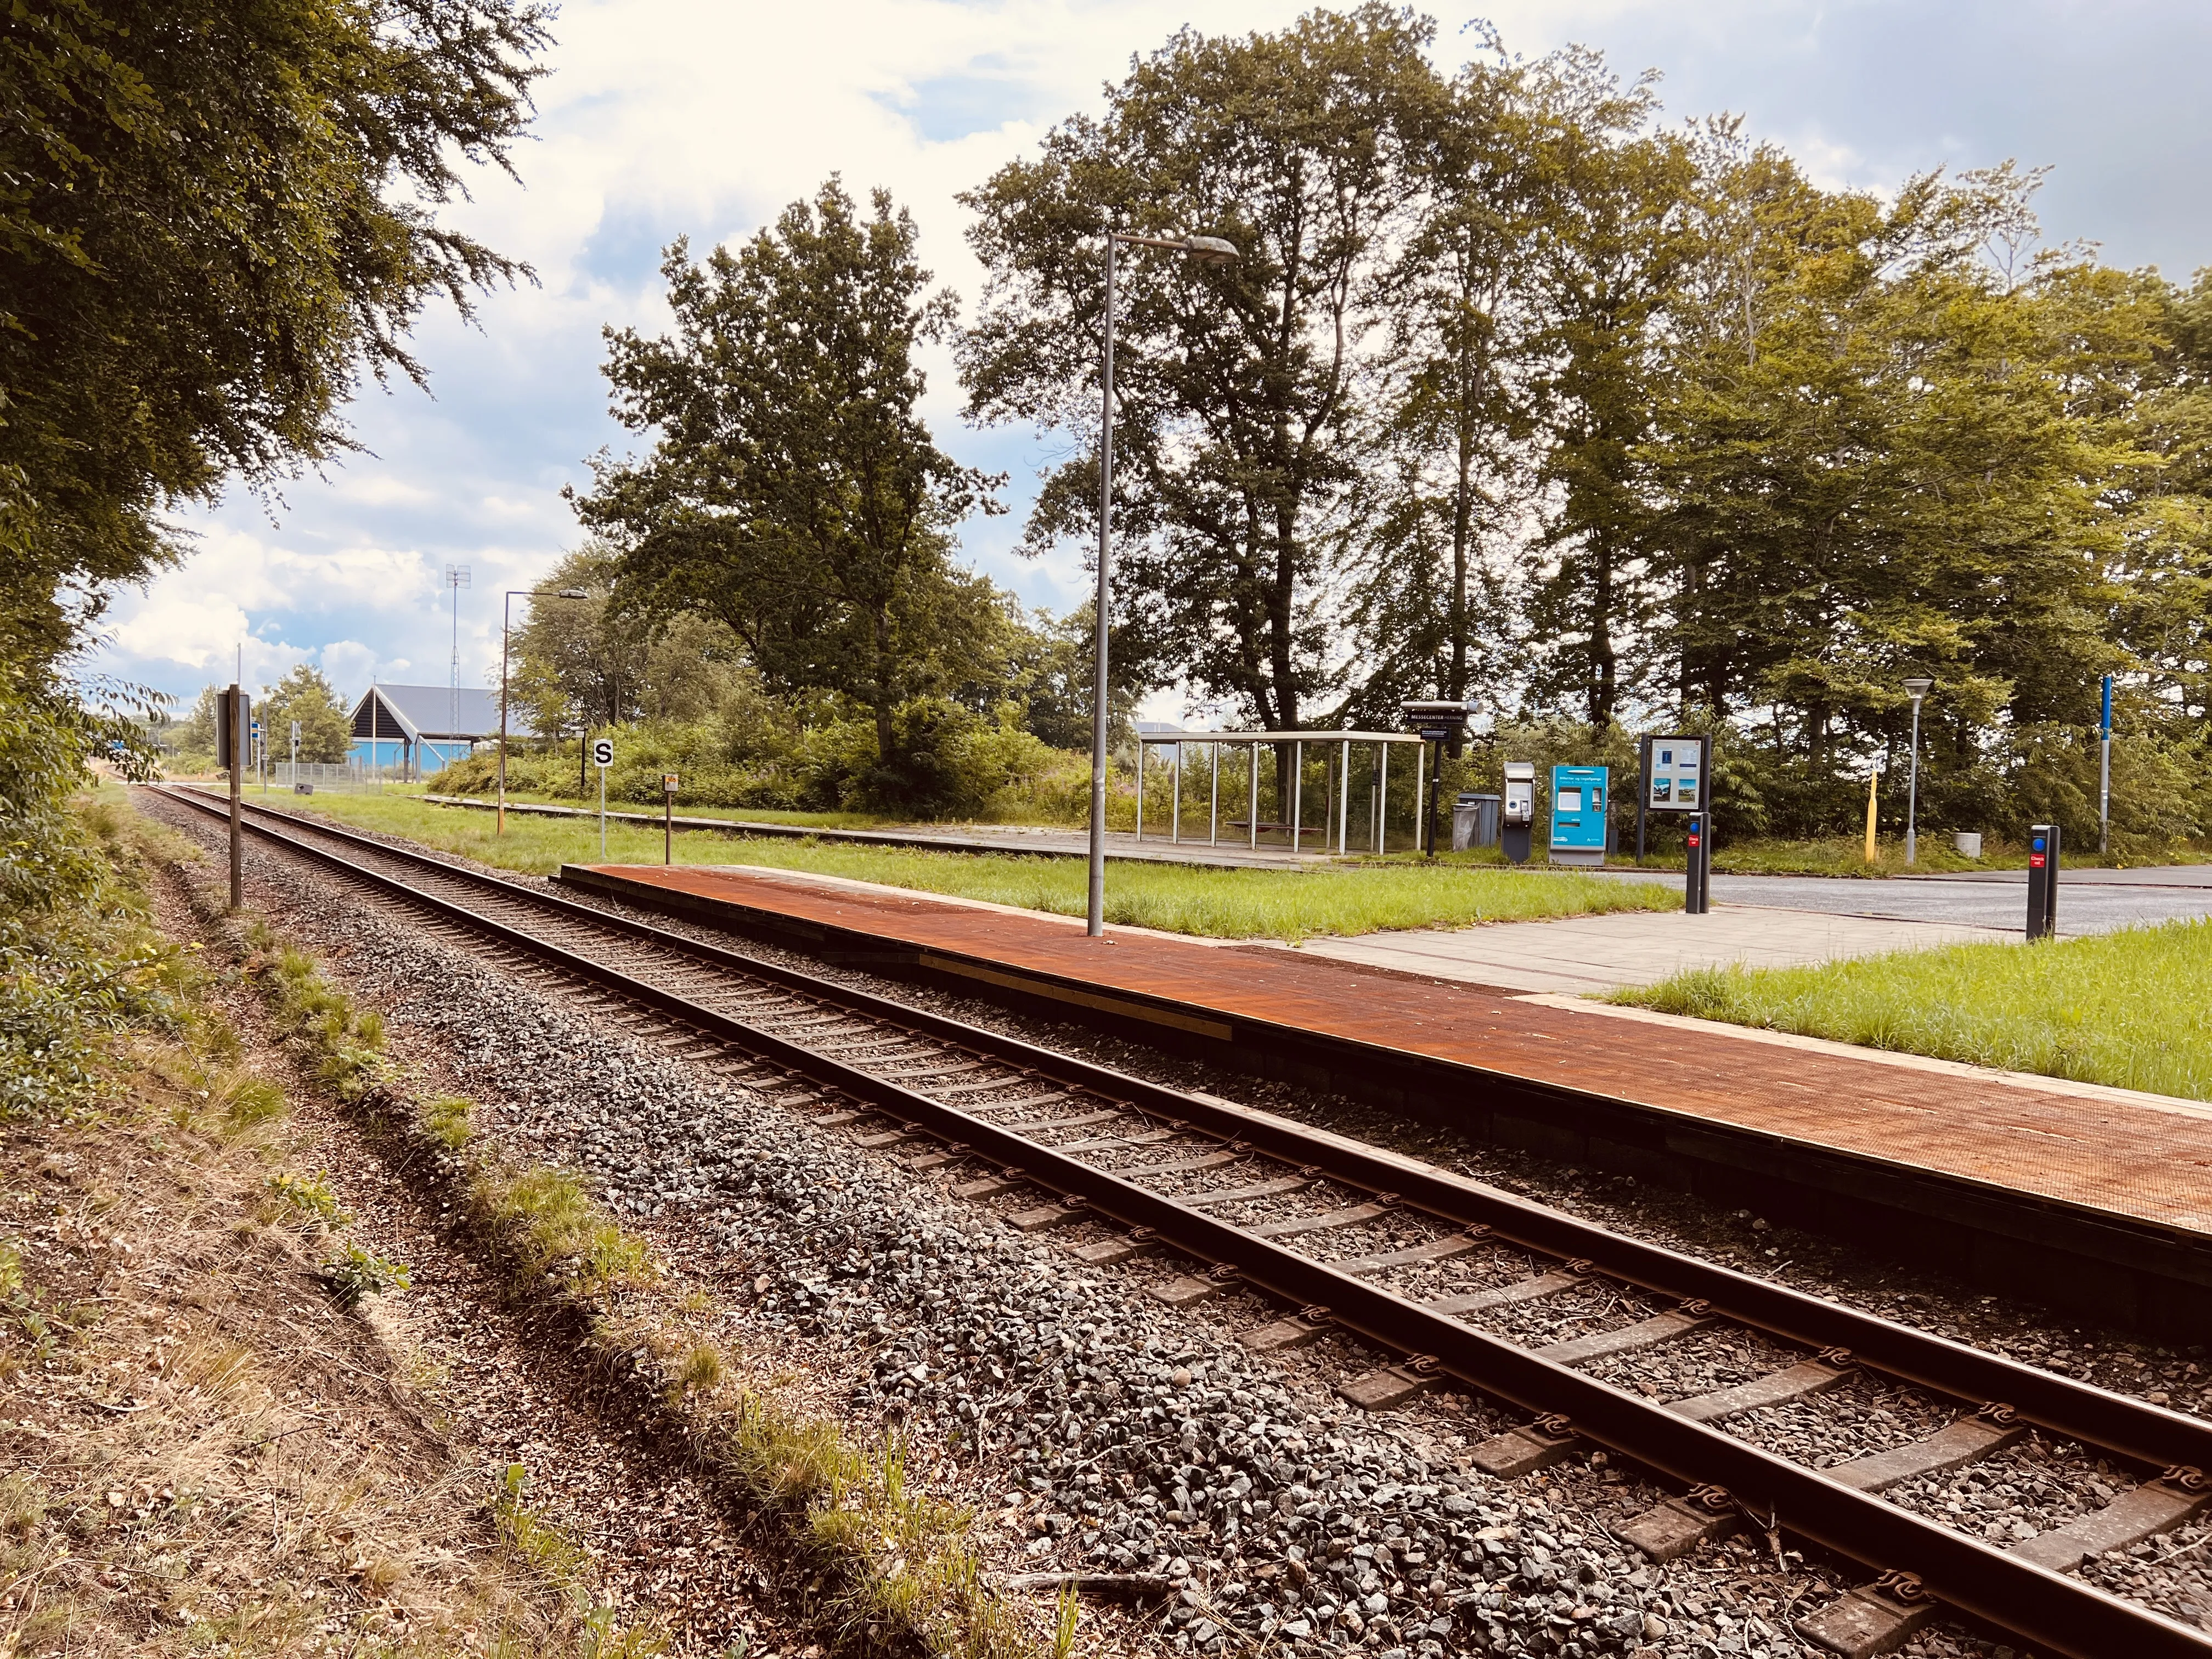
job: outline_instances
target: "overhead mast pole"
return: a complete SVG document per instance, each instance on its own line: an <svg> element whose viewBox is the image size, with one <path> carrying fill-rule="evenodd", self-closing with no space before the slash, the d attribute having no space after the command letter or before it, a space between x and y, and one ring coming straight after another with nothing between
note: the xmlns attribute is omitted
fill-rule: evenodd
<svg viewBox="0 0 2212 1659"><path fill-rule="evenodd" d="M459 664L458 644L458 593L471 586L471 569L470 566L448 562L445 567L446 584L452 592L452 653L449 665L449 720L447 738L449 745L459 734L458 694ZM450 746L447 753L450 760Z"/></svg>

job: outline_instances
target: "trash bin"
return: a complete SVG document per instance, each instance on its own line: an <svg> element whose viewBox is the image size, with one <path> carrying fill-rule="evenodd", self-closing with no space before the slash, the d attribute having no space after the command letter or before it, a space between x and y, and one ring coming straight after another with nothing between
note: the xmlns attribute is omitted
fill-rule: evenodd
<svg viewBox="0 0 2212 1659"><path fill-rule="evenodd" d="M1498 843L1501 796L1491 793L1462 793L1455 796L1453 810L1451 848L1454 852L1464 852L1473 848L1495 846Z"/></svg>

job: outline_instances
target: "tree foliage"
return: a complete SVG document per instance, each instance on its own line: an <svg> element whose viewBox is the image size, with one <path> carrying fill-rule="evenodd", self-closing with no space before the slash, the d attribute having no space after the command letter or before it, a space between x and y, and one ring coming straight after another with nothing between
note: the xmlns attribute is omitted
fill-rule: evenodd
<svg viewBox="0 0 2212 1659"><path fill-rule="evenodd" d="M2002 830L2040 811L2094 834L2096 680L2119 677L2118 829L2149 846L2212 829L2212 276L2185 288L2041 242L2032 203L2041 174L2014 167L1909 178L1891 196L1824 189L1730 118L1669 125L1648 81L1626 82L1580 48L1518 61L1483 35L1479 61L1448 76L1430 66L1425 21L1372 4L1233 39L1184 31L966 198L989 286L960 356L975 418L1032 422L1069 434L1076 452L1044 477L1029 548L1095 538L1102 239L1109 229L1227 236L1241 258L1218 270L1156 252L1125 264L1116 371L1117 649L1146 676L1271 727L1390 719L1407 696L1470 697L1503 720L1578 717L1601 744L1620 724L1710 726L1727 753L1723 805L1745 827L1819 834L1850 823L1871 766L1902 779L1911 675L1934 678L1923 736L1923 822Z"/></svg>
<svg viewBox="0 0 2212 1659"><path fill-rule="evenodd" d="M333 685L320 671L303 663L291 668L274 688L263 687L258 713L266 736L268 758L272 766L291 759L290 725L297 720L301 727L297 758L303 763L338 763L346 761L352 740L349 710L340 702Z"/></svg>
<svg viewBox="0 0 2212 1659"><path fill-rule="evenodd" d="M835 179L738 251L719 248L701 265L679 240L663 263L676 331L657 338L611 330L608 366L616 416L632 429L658 434L650 454L619 463L603 459L580 514L620 553L617 602L652 617L702 614L726 627L771 689L787 694L837 693L867 710L886 764L896 753L900 707L957 684L992 655L1001 615L995 591L951 562L952 530L969 513L987 506L995 481L954 462L936 447L916 410L925 384L914 352L951 325L955 304L917 264L914 222L880 191L865 216Z"/></svg>
<svg viewBox="0 0 2212 1659"><path fill-rule="evenodd" d="M722 708L737 694L738 678L749 672L739 642L719 620L689 611L655 617L618 608L613 597L622 561L611 549L594 542L562 558L538 585L554 591L582 590L586 599L535 605L513 638L513 706L527 713L530 728L543 736L584 729L599 730L638 720L696 720Z"/></svg>
<svg viewBox="0 0 2212 1659"><path fill-rule="evenodd" d="M91 812L70 805L94 759L140 775L153 762L151 708L130 708L130 690L71 679L72 659L115 584L143 580L179 552L162 514L179 501L210 500L234 477L260 487L348 447L337 411L359 369L420 377L403 337L425 302L441 293L465 312L471 292L520 268L440 222L467 164L502 165L528 114L527 90L550 11L533 0L15 0L0 31L0 1115L61 1105L88 1090L102 1031L155 1009L163 961L125 921L131 901Z"/></svg>
<svg viewBox="0 0 2212 1659"><path fill-rule="evenodd" d="M1439 92L1423 55L1432 26L1376 3L1344 15L1316 11L1282 33L1224 40L1185 29L1109 91L1103 118L1075 118L1051 131L1037 160L1012 163L963 200L979 216L970 240L993 276L981 320L963 343L962 361L975 418L1033 422L1076 434L1083 450L1048 477L1029 531L1033 547L1095 529L1105 232L1217 234L1239 249L1233 264L1205 266L1173 254L1131 250L1119 279L1115 447L1119 578L1131 654L1273 726L1292 727L1340 678L1333 583L1358 524L1369 423L1364 383L1383 344L1379 289L1407 206L1399 187Z"/></svg>
<svg viewBox="0 0 2212 1659"><path fill-rule="evenodd" d="M143 579L176 552L160 515L170 502L212 497L229 477L264 483L348 447L337 411L359 368L419 376L403 336L427 299L442 294L465 312L472 290L520 268L438 220L468 163L502 164L528 113L526 94L550 10L529 0L19 0L0 39L0 634L15 657L52 657L112 584Z"/></svg>

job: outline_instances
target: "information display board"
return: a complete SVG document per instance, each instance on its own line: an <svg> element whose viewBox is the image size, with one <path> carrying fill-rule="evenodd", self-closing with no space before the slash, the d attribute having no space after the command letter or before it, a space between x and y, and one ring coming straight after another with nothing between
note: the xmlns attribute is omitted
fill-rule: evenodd
<svg viewBox="0 0 2212 1659"><path fill-rule="evenodd" d="M1697 812L1709 806L1710 739L1695 734L1648 738L1645 805L1650 811Z"/></svg>

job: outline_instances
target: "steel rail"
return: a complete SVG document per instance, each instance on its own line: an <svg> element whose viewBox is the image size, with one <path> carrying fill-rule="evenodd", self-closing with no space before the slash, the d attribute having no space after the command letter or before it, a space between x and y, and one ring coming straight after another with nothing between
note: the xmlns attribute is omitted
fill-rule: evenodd
<svg viewBox="0 0 2212 1659"><path fill-rule="evenodd" d="M2212 1425L1613 1231L1410 1158L1266 1113L1170 1088L895 1000L847 986L341 829L250 805L247 809L382 856L744 976L766 979L784 988L1099 1093L1297 1164L1319 1164L1346 1184L1392 1194L1454 1226L1486 1225L1496 1238L1564 1260L1587 1260L1608 1277L1669 1299L1705 1301L1717 1314L1815 1349L1848 1348L1859 1365L1976 1405L2009 1404L2022 1422L2158 1468L2183 1464L2212 1469Z"/></svg>
<svg viewBox="0 0 2212 1659"><path fill-rule="evenodd" d="M1147 1228L1182 1252L1231 1267L1253 1287L1299 1306L1325 1307L1332 1322L1386 1348L1424 1358L1475 1389L1543 1416L1565 1415L1576 1433L1686 1486L1721 1486L1753 1518L1881 1571L1905 1570L1950 1608L2073 1659L2212 1654L2203 1633L1961 1534L1358 1279L1003 1127L267 825L252 824L257 834L665 1013L851 1099L933 1131L1128 1226ZM1103 1094L1150 1098L1162 1112L1309 1164L1322 1153L1332 1178L1400 1194L1433 1215L1486 1224L1502 1239L1590 1261L1609 1276L1672 1295L1685 1283L1711 1282L1714 1308L1759 1329L1814 1342L1841 1328L1864 1333L1848 1345L1866 1364L1954 1396L2008 1402L2045 1427L2139 1462L2172 1462L2212 1442L2211 1426L1631 1239L1341 1138L1156 1085L913 1008L320 823L301 828L708 963L1007 1059ZM2126 1431L2124 1443L2066 1422L2108 1422ZM173 790L167 793L211 813L215 807ZM1644 1271L1620 1271L1592 1249Z"/></svg>

